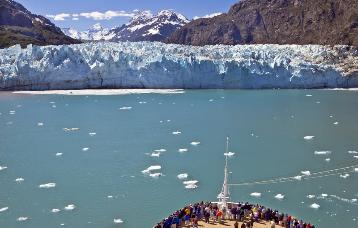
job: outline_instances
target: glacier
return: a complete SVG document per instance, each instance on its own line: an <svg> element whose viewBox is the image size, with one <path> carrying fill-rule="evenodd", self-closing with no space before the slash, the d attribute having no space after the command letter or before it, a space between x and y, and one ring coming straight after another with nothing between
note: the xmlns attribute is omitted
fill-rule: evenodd
<svg viewBox="0 0 358 228"><path fill-rule="evenodd" d="M197 47L153 42L95 42L72 45L48 46L39 46L29 45L23 49L18 45L5 49L0 49L0 90L36 90L110 88L150 88L187 89L210 88L235 89L304 88L338 88L358 87L358 49L350 46L291 45L239 45L233 46L221 45Z"/></svg>

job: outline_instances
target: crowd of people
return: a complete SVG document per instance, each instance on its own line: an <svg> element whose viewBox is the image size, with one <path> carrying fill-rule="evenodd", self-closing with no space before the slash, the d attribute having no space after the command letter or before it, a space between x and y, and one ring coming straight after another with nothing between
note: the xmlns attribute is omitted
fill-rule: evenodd
<svg viewBox="0 0 358 228"><path fill-rule="evenodd" d="M216 224L220 225L225 223L225 220L230 220L235 221L234 228L238 228L241 222L240 228L253 228L255 223L261 223L265 222L271 228L277 227L292 228L315 228L315 226L309 223L306 223L290 215L278 212L277 210L273 210L260 205L255 205L247 203L229 203L227 209L221 209L217 203L206 202L208 203L200 202L201 203L191 204L177 211L154 226L153 228L173 228L190 227L197 228L200 220L206 223Z"/></svg>

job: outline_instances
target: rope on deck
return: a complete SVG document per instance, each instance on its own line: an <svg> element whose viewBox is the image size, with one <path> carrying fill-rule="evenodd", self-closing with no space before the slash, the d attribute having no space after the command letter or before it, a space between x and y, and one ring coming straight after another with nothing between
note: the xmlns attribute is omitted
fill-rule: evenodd
<svg viewBox="0 0 358 228"><path fill-rule="evenodd" d="M304 175L304 174L288 177L284 177L276 178L269 180L256 181L250 182L246 182L234 184L229 184L227 185L234 186L257 185L272 184L273 184L289 182L305 180L320 178L331 176L340 175L357 172L354 168L358 167L358 165L353 165L351 166L350 166L339 168L328 170L316 172L309 175Z"/></svg>

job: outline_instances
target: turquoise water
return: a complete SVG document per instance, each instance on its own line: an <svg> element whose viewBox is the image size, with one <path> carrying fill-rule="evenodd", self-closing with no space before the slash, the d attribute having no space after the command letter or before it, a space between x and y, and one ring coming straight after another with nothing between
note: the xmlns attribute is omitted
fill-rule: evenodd
<svg viewBox="0 0 358 228"><path fill-rule="evenodd" d="M270 179L274 177L294 176L305 170L313 172L349 166L358 164L358 159L348 152L358 150L358 92L350 91L306 90L267 90L257 91L204 90L200 91L187 91L183 94L140 94L112 96L17 95L6 93L0 93L0 166L8 168L0 171L0 208L9 207L6 211L0 212L0 228L33 227L150 227L166 215L190 202L215 199L221 188L223 177L225 139L228 134L231 138L230 150L236 153L229 161L230 183ZM338 175L310 180L276 184L230 187L232 200L256 202L290 213L314 224L318 227L339 227L342 223L348 228L358 227L358 204L351 200L358 198L358 174L353 172L347 179ZM155 179L140 172L152 165L161 165L164 176ZM188 173L190 179L199 181L197 189L186 189L177 176L181 173ZM152 151L161 148L167 149L159 158L148 156ZM314 155L315 150L331 150L331 155ZM54 188L39 188L39 184L56 183ZM74 203L76 209L67 211L63 207ZM262 194L260 198L249 196L254 191ZM286 195L283 200L274 199L276 194ZM122 219L124 224L114 224L113 219ZM79 131L64 131L63 128L79 128ZM320 205L320 209L313 209L309 206L314 203ZM304 136L315 136L314 140L303 140ZM193 141L201 141L200 146L189 145ZM118 110L124 106L132 106L131 110ZM20 183L13 181L20 176L25 180ZM29 217L27 221L16 221L20 217ZM188 152L178 153L180 148L187 148ZM51 213L53 208L61 209L58 213ZM172 135L173 131L182 131L177 135ZM94 137L88 134L95 132ZM314 198L306 197L315 194Z"/></svg>

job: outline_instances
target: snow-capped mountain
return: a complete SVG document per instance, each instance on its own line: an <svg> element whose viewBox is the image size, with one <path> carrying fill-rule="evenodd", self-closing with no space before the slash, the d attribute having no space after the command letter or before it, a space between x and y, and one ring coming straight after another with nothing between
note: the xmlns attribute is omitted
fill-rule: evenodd
<svg viewBox="0 0 358 228"><path fill-rule="evenodd" d="M81 40L100 41L98 40L119 41L162 41L171 35L175 31L190 22L185 16L184 16L171 10L163 10L154 15L149 11L143 11L139 12L126 24L112 29L104 28L99 24L95 24L90 30L80 32L72 28L67 28L61 29L65 34L73 38Z"/></svg>
<svg viewBox="0 0 358 228"><path fill-rule="evenodd" d="M112 41L161 41L169 37L172 33L186 24L190 21L184 16L171 10L163 10L154 15L150 11L146 11L140 12L134 16L130 22L126 24L121 27L111 30L109 34L113 36Z"/></svg>
<svg viewBox="0 0 358 228"><path fill-rule="evenodd" d="M83 40L96 41L105 40L109 40L113 37L109 36L109 32L110 30L106 28L103 28L100 23L96 23L98 24L93 25L93 27L85 31L77 31L76 29L72 28L62 28L62 30L66 35L71 37L75 39Z"/></svg>

